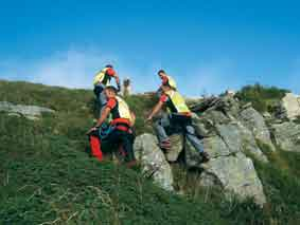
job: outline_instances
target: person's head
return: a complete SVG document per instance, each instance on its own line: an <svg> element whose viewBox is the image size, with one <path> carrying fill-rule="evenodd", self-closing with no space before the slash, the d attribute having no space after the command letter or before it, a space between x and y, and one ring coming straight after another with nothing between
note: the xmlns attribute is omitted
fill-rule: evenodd
<svg viewBox="0 0 300 225"><path fill-rule="evenodd" d="M111 86L107 86L104 91L105 95L107 98L111 98L116 96L118 91L117 90L115 87Z"/></svg>
<svg viewBox="0 0 300 225"><path fill-rule="evenodd" d="M113 69L113 65L109 64L108 64L104 67Z"/></svg>
<svg viewBox="0 0 300 225"><path fill-rule="evenodd" d="M174 90L168 85L162 85L161 87L163 92L165 93L171 90Z"/></svg>
<svg viewBox="0 0 300 225"><path fill-rule="evenodd" d="M165 71L161 69L161 70L158 71L158 75L160 78L164 78L162 77L166 76L166 72Z"/></svg>

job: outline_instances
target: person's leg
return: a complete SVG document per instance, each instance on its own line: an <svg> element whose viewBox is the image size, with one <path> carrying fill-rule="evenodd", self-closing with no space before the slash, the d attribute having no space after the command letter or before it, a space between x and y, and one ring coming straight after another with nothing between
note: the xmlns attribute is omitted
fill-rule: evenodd
<svg viewBox="0 0 300 225"><path fill-rule="evenodd" d="M89 139L91 151L91 155L95 157L100 161L104 160L103 159L103 154L101 148L101 141L99 137L97 132L93 132L89 135Z"/></svg>
<svg viewBox="0 0 300 225"><path fill-rule="evenodd" d="M204 152L204 150L203 146L201 142L197 136L197 135L193 126L192 125L188 125L185 127L186 131L186 137L187 139L193 146L198 152Z"/></svg>
<svg viewBox="0 0 300 225"><path fill-rule="evenodd" d="M160 142L168 141L169 139L168 134L167 136L166 128L169 127L170 127L170 119L168 115L166 114L164 114L159 120L154 123L154 128Z"/></svg>
<svg viewBox="0 0 300 225"><path fill-rule="evenodd" d="M188 125L184 128L186 129L185 134L187 139L200 154L200 155L202 158L202 162L206 162L209 161L209 155L205 152L201 141L197 136L195 129L192 125Z"/></svg>
<svg viewBox="0 0 300 225"><path fill-rule="evenodd" d="M135 159L133 148L133 143L134 139L133 135L125 132L120 131L120 138L121 136L123 148L125 152L125 162L128 163L136 160Z"/></svg>
<svg viewBox="0 0 300 225"><path fill-rule="evenodd" d="M136 165L136 162L134 154L133 147L134 138L133 134L130 134L124 131L117 130L113 130L109 135L107 139L105 139L106 143L109 142L114 148L121 147L124 152L124 161L127 165L129 167Z"/></svg>

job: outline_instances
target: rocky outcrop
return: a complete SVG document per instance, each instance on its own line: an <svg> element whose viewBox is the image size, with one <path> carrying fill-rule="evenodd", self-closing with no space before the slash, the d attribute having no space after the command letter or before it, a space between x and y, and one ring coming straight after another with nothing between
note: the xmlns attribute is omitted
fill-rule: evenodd
<svg viewBox="0 0 300 225"><path fill-rule="evenodd" d="M176 162L181 152L183 151L184 147L184 139L182 135L175 134L170 136L170 140L172 145L170 150L165 153L166 158L168 162Z"/></svg>
<svg viewBox="0 0 300 225"><path fill-rule="evenodd" d="M276 143L281 149L285 151L289 151L300 152L300 124L298 124L291 122L283 122L285 123L277 124L273 124L272 126L272 130Z"/></svg>
<svg viewBox="0 0 300 225"><path fill-rule="evenodd" d="M254 109L250 105L242 107L238 101L230 96L214 99L210 99L201 103L198 107L199 117L193 115L193 122L197 132L203 136L202 142L205 150L209 153L211 160L205 164L201 163L199 156L193 147L188 142L185 146L185 156L187 167L198 167L203 170L200 180L201 185L206 186L217 186L221 187L228 193L233 193L242 198L252 197L258 205L263 205L266 201L266 199L261 182L257 174L252 161L246 154L250 154L263 162L268 162L267 158L259 147L257 139L267 144L273 149L275 149L270 137L271 137L269 130L264 120L263 116Z"/></svg>
<svg viewBox="0 0 300 225"><path fill-rule="evenodd" d="M281 104L283 109L284 109L285 113L285 115L288 119L293 120L300 116L300 96L297 96L291 93L287 93L283 99L282 100Z"/></svg>
<svg viewBox="0 0 300 225"><path fill-rule="evenodd" d="M270 149L274 151L276 149L275 148L271 140L271 136L268 128L265 122L265 121L264 117L253 108L249 107L240 112L240 120L243 124L246 127L250 130L256 139L270 146Z"/></svg>
<svg viewBox="0 0 300 225"><path fill-rule="evenodd" d="M263 153L259 147L256 139L260 140L269 145L274 149L270 136L270 134L262 116L255 110L251 106L241 107L239 102L235 99L227 96L222 98L211 100L209 100L208 104L203 102L199 108L203 109L203 105L205 105L204 112L199 112L199 117L193 115L193 123L197 131L203 138L204 149L213 157L222 155L224 156L239 152L249 153L258 159L263 162L268 162L267 158ZM258 118L258 122L254 121ZM188 166L190 161L187 161ZM189 155L191 154L187 153L185 154Z"/></svg>
<svg viewBox="0 0 300 225"><path fill-rule="evenodd" d="M206 166L204 171L201 175L201 186L219 186L229 193L233 193L243 199L250 197L254 199L257 204L262 205L266 202L266 198L264 193L262 184L257 174L251 159L247 157L242 153L238 152L237 154L233 154L226 157L215 157L210 160Z"/></svg>
<svg viewBox="0 0 300 225"><path fill-rule="evenodd" d="M254 109L250 105L246 107L241 107L240 103L235 98L228 96L224 96L226 97L205 99L193 108L196 114L193 115L193 124L197 132L202 138L202 142L205 150L210 156L211 160L204 165L201 161L201 157L188 140L183 139L182 135L171 135L172 150L165 154L166 159L170 162L176 162L183 149L184 162L187 168L198 168L201 173L199 183L203 186L218 186L224 189L225 193L233 193L242 198L252 197L258 205L262 205L266 202L266 198L264 194L263 187L257 174L251 158L247 156L248 154L263 162L268 162L268 160L261 150L257 142L259 140L273 147L268 128L263 117ZM161 186L170 188L173 181L168 163L159 157L164 157L157 146L157 142L156 137L148 134L138 137L135 146L136 152L141 152L140 149L148 156L142 159L143 167L145 171L157 171L157 176L153 178ZM163 165L161 170L152 168L161 168L154 165Z"/></svg>
<svg viewBox="0 0 300 225"><path fill-rule="evenodd" d="M0 102L0 112L3 112L8 114L9 115L23 116L28 119L33 120L35 120L42 116L42 114L47 113L55 113L55 111L47 108L36 106L18 105L13 104L8 102Z"/></svg>
<svg viewBox="0 0 300 225"><path fill-rule="evenodd" d="M216 186L223 189L227 195L234 194L242 199L249 198L253 198L258 205L262 206L266 203L266 199L262 184L252 161L253 157L264 163L269 163L268 159L261 149L276 151L275 144L287 151L296 151L300 152L300 125L295 122L284 122L275 118L272 114L265 114L263 115L254 109L251 104L242 105L239 101L232 96L229 95L221 97L214 97L206 99L202 99L192 102L192 108L194 112L192 121L197 133L201 137L204 149L210 156L210 161L206 163L202 163L200 154L195 149L188 140L179 134L171 135L172 150L163 154L159 147L155 136L147 134L138 137L135 144L135 150L138 155L142 155L143 171L152 175L156 183L167 190L173 190L173 177L169 162L173 163L177 162L179 157L183 156L180 161L184 161L187 169L192 168L200 173L198 184L205 187ZM269 149L264 147L269 145Z"/></svg>
<svg viewBox="0 0 300 225"><path fill-rule="evenodd" d="M234 194L243 199L250 197L254 199L256 203L262 206L266 201L262 184L255 169L252 159L254 157L264 163L268 163L268 159L261 148L268 145L270 150L275 151L276 149L273 141L284 150L289 151L296 151L300 152L300 125L293 122L281 122L274 124L276 120L271 114L263 116L250 105L252 104L243 105L231 95L217 98L202 99L197 102L193 102L193 112L192 123L201 139L205 150L210 156L210 161L206 163L202 163L200 154L195 149L188 140L179 134L171 135L172 150L164 153L159 149L157 139L154 135L146 134L142 135L137 138L134 147L136 155L140 158L143 170L145 174L151 176L158 185L167 190L173 190L173 177L171 167L169 163L176 163L181 155L180 162L185 162L187 169L192 168L200 172L199 181L200 186L217 186L223 189L229 195ZM266 122L267 117L268 125Z"/></svg>
<svg viewBox="0 0 300 225"><path fill-rule="evenodd" d="M141 163L143 174L147 177L151 177L157 185L166 190L171 191L173 190L173 177L172 170L170 166L166 160L164 154L158 146L158 140L154 135L150 134L144 134L137 137L134 144L134 152L136 157Z"/></svg>

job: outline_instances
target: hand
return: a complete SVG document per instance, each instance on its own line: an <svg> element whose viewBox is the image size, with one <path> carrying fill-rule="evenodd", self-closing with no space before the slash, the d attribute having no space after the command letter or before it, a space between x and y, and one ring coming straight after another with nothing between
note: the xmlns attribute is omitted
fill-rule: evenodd
<svg viewBox="0 0 300 225"><path fill-rule="evenodd" d="M97 130L97 128L96 127L92 127L86 134L90 134L92 132Z"/></svg>
<svg viewBox="0 0 300 225"><path fill-rule="evenodd" d="M153 116L148 116L148 119L147 117L146 122L151 122L153 118L151 117Z"/></svg>

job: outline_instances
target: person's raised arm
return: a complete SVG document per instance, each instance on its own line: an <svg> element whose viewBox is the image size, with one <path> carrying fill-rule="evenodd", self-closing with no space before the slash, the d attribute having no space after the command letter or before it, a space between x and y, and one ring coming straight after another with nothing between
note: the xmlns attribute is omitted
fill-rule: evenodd
<svg viewBox="0 0 300 225"><path fill-rule="evenodd" d="M101 114L100 118L99 118L95 127L101 127L102 125L105 121L110 113L111 109L110 107L105 107Z"/></svg>
<svg viewBox="0 0 300 225"><path fill-rule="evenodd" d="M136 116L134 112L133 114L132 110L130 113L131 117L131 124L129 124L133 127L134 126L136 121Z"/></svg>
<svg viewBox="0 0 300 225"><path fill-rule="evenodd" d="M119 93L121 91L121 87L120 80L119 76L116 74L114 76L117 86Z"/></svg>
<svg viewBox="0 0 300 225"><path fill-rule="evenodd" d="M92 132L93 131L97 130L98 128L102 126L102 124L103 124L110 113L111 109L109 107L105 107L105 108L102 112L100 117L97 122L95 126L93 127L87 132L88 134Z"/></svg>
<svg viewBox="0 0 300 225"><path fill-rule="evenodd" d="M164 102L160 101L159 101L156 106L155 106L150 114L147 119L147 121L148 121L152 120L155 115L161 110L164 104Z"/></svg>

